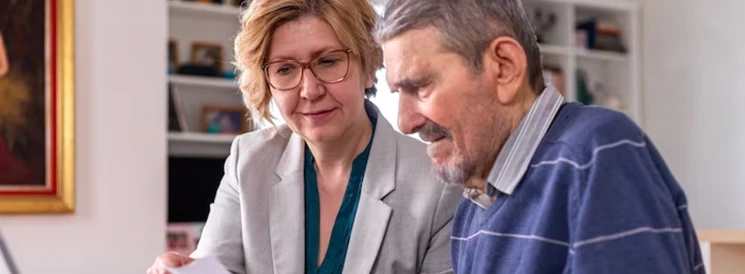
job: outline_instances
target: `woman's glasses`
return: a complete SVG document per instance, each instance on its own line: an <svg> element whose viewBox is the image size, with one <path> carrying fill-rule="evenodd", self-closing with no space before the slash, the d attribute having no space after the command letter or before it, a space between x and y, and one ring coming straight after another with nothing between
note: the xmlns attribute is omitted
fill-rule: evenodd
<svg viewBox="0 0 745 274"><path fill-rule="evenodd" d="M303 63L291 60L286 60L276 61L265 64L263 68L267 81L274 89L281 90L288 90L296 88L302 80L303 76L303 72L306 68L310 69L316 78L322 82L328 84L341 82L345 79L348 73L349 65L349 55L352 50L334 50L321 55L309 61Z"/></svg>

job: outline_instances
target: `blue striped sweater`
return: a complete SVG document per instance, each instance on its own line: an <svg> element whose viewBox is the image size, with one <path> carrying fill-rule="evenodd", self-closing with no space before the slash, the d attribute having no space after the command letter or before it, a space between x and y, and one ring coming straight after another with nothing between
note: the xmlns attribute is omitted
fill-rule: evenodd
<svg viewBox="0 0 745 274"><path fill-rule="evenodd" d="M490 206L482 208L469 199L463 199L457 208L452 231L452 260L456 273L610 273L661 274L704 273L698 240L688 212L685 194L668 169L660 155L644 132L624 115L607 109L583 106L576 103L566 103L561 107L538 145L513 193L499 194Z"/></svg>

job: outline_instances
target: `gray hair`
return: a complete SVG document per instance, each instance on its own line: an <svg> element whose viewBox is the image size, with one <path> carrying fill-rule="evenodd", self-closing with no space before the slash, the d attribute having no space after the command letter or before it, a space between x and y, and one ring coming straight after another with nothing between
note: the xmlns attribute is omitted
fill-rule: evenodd
<svg viewBox="0 0 745 274"><path fill-rule="evenodd" d="M520 0L390 0L385 7L382 15L377 24L375 34L377 41L381 43L409 30L430 27L436 28L442 36L442 45L446 50L459 54L479 73L483 71L482 57L484 52L493 40L502 36L511 37L517 41L525 51L528 65L528 77L532 88L539 94L543 89L544 82L542 74L541 56L534 30Z"/></svg>

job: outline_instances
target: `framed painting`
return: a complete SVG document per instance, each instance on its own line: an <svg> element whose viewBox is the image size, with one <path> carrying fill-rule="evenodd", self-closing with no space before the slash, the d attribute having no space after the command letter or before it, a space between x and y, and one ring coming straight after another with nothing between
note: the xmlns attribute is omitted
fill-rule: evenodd
<svg viewBox="0 0 745 274"><path fill-rule="evenodd" d="M73 0L0 0L0 214L74 213L74 48Z"/></svg>

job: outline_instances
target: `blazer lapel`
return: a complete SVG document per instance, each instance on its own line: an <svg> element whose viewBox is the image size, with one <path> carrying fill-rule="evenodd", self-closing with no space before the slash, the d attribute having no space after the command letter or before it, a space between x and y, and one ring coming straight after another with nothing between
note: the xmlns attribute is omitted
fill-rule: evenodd
<svg viewBox="0 0 745 274"><path fill-rule="evenodd" d="M362 191L351 235L344 267L343 274L350 274L370 273L376 260L385 235L392 210L382 199L395 189L396 159L396 134L392 127L375 108L378 115L376 130L363 181Z"/></svg>
<svg viewBox="0 0 745 274"><path fill-rule="evenodd" d="M275 170L281 181L274 185L271 192L270 205L270 231L274 274L286 274L305 273L305 248L304 244L305 238L304 220L305 216L304 207L304 185L303 170L304 142L301 137L296 134L292 134Z"/></svg>

